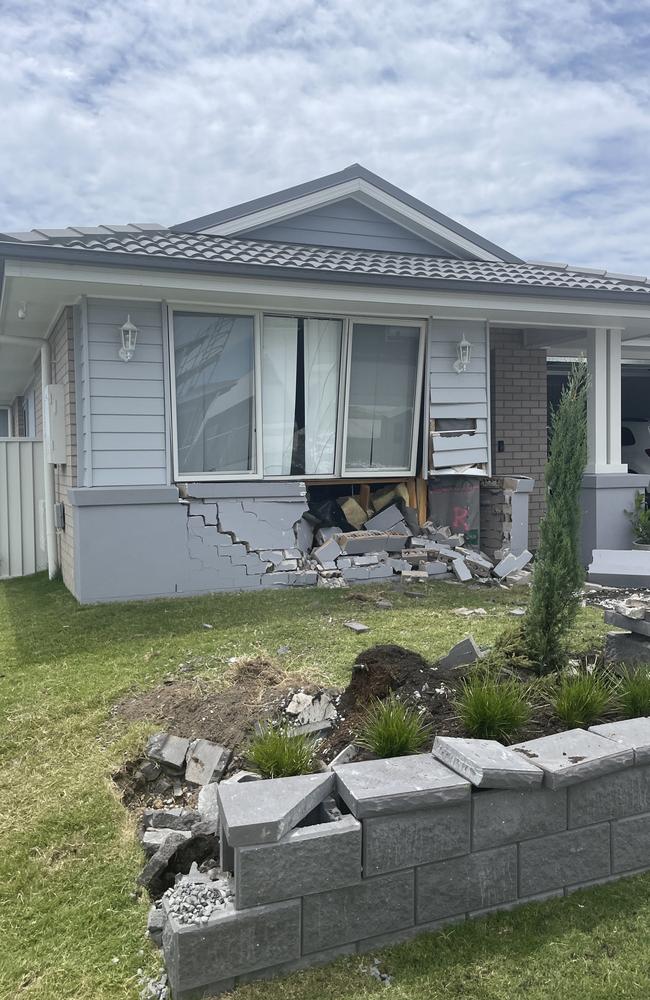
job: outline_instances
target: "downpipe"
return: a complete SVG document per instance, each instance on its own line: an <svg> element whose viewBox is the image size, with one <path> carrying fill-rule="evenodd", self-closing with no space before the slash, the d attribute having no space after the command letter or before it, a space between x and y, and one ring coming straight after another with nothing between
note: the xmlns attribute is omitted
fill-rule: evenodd
<svg viewBox="0 0 650 1000"><path fill-rule="evenodd" d="M54 505L55 501L55 476L54 465L47 460L47 450L44 443L43 451L44 471L44 491L47 559L49 580L53 580L58 577L60 569L56 534ZM40 351L42 386L43 402L43 416L45 412L45 386L51 381L51 349L49 341L44 341L41 345Z"/></svg>

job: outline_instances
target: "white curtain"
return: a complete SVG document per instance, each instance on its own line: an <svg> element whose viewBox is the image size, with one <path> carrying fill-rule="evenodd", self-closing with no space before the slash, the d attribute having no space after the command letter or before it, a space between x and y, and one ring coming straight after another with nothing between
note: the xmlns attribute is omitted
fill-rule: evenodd
<svg viewBox="0 0 650 1000"><path fill-rule="evenodd" d="M305 442L305 474L333 474L335 451L342 323L338 320L305 319L304 328Z"/></svg>
<svg viewBox="0 0 650 1000"><path fill-rule="evenodd" d="M268 317L264 318L263 336L262 385L262 420L265 475L289 475L291 470L294 434L294 427L296 395L297 343L298 319L287 317Z"/></svg>

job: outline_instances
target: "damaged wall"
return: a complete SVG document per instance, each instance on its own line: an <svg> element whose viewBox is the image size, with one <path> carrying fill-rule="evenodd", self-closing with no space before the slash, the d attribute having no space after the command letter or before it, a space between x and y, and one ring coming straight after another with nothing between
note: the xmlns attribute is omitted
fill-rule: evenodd
<svg viewBox="0 0 650 1000"><path fill-rule="evenodd" d="M82 603L254 589L316 583L317 573L299 569L301 554L295 528L307 508L304 483L195 484L186 489L193 494L181 503L177 487L146 487L69 490L75 530L75 596Z"/></svg>

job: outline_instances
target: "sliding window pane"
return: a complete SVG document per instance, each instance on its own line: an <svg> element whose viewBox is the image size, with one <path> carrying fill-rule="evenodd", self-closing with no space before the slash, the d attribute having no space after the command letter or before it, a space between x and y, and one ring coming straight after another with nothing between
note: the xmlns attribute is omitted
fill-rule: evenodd
<svg viewBox="0 0 650 1000"><path fill-rule="evenodd" d="M410 469L414 425L420 339L420 327L355 323L353 328L347 421L346 471L367 470L383 470L406 471Z"/></svg>
<svg viewBox="0 0 650 1000"><path fill-rule="evenodd" d="M264 320L262 350L262 415L264 462L264 474L268 476L303 475L331 475L334 470L342 330L342 322L338 320L266 316Z"/></svg>
<svg viewBox="0 0 650 1000"><path fill-rule="evenodd" d="M252 316L174 313L174 347L176 394L176 414L179 474L186 475L244 473L254 471L254 365L255 351L254 320Z"/></svg>

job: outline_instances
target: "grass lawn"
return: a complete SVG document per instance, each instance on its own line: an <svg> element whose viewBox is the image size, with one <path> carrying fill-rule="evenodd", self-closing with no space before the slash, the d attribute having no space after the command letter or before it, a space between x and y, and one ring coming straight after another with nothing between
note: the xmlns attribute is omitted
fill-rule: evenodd
<svg viewBox="0 0 650 1000"><path fill-rule="evenodd" d="M291 647L282 665L330 683L345 683L355 655L372 642L397 642L435 658L471 629L479 643L487 643L509 621L508 608L525 600L522 594L430 584L422 601L396 595L392 612L351 602L346 590L305 590L80 608L62 586L39 576L0 584L0 943L0 999L5 1000L120 1000L139 997L138 970L156 971L159 959L143 938L148 903L131 895L142 861L131 820L112 790L109 773L144 739L147 728L110 721L109 708L125 692L152 686L190 657L207 657L209 675L219 676L229 657ZM393 977L389 995L410 1000L508 1000L646 998L650 995L650 876L638 878L452 929L381 953L382 969ZM355 1000L387 990L361 968L370 961L364 956L275 982L242 987L238 998L347 998ZM605 631L600 612L586 608L581 614L574 645L585 651L595 646ZM468 622L449 612L458 605L484 607L489 614ZM359 637L341 626L350 616L362 620L373 630Z"/></svg>

